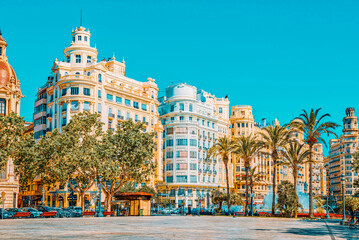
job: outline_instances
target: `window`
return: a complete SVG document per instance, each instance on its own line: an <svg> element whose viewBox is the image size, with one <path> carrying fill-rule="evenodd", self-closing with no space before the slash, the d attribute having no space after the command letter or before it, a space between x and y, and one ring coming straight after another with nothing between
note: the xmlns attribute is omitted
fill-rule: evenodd
<svg viewBox="0 0 359 240"><path fill-rule="evenodd" d="M139 108L139 103L134 101L133 103L133 107L137 109Z"/></svg>
<svg viewBox="0 0 359 240"><path fill-rule="evenodd" d="M222 114L223 110L220 106L219 111L220 114L221 112Z"/></svg>
<svg viewBox="0 0 359 240"><path fill-rule="evenodd" d="M141 121L146 122L146 117L143 117L143 120Z"/></svg>
<svg viewBox="0 0 359 240"><path fill-rule="evenodd" d="M101 90L98 90L98 98L101 98Z"/></svg>
<svg viewBox="0 0 359 240"><path fill-rule="evenodd" d="M173 139L169 139L167 140L166 141L166 146L173 146Z"/></svg>
<svg viewBox="0 0 359 240"><path fill-rule="evenodd" d="M0 55L2 55L2 47L0 47Z"/></svg>
<svg viewBox="0 0 359 240"><path fill-rule="evenodd" d="M173 183L173 176L166 176L166 182L169 183ZM175 190L173 189L172 189L170 190ZM172 193L172 192L171 191L171 193ZM173 193L173 195L174 195L174 194Z"/></svg>
<svg viewBox="0 0 359 240"><path fill-rule="evenodd" d="M175 105L171 105L170 108L170 112L173 112L175 107Z"/></svg>
<svg viewBox="0 0 359 240"><path fill-rule="evenodd" d="M78 110L79 109L78 106L78 101L71 101L71 110Z"/></svg>
<svg viewBox="0 0 359 240"><path fill-rule="evenodd" d="M145 104L141 104L141 109L145 111L147 111L147 105Z"/></svg>
<svg viewBox="0 0 359 240"><path fill-rule="evenodd" d="M76 63L81 63L81 55L76 55Z"/></svg>
<svg viewBox="0 0 359 240"><path fill-rule="evenodd" d="M83 110L85 111L89 111L90 109L90 103L85 101L83 106Z"/></svg>
<svg viewBox="0 0 359 240"><path fill-rule="evenodd" d="M176 170L187 170L188 168L188 167L187 163L177 163L176 166Z"/></svg>
<svg viewBox="0 0 359 240"><path fill-rule="evenodd" d="M180 121L184 121L184 116L180 116L179 119Z"/></svg>
<svg viewBox="0 0 359 240"><path fill-rule="evenodd" d="M138 115L135 115L135 120L137 123L138 119Z"/></svg>
<svg viewBox="0 0 359 240"><path fill-rule="evenodd" d="M191 104L189 104L189 111L192 112L193 110L193 105Z"/></svg>
<svg viewBox="0 0 359 240"><path fill-rule="evenodd" d="M78 41L81 41L82 40L82 36L78 36Z"/></svg>
<svg viewBox="0 0 359 240"><path fill-rule="evenodd" d="M90 96L90 89L88 88L83 88L83 94L87 96Z"/></svg>
<svg viewBox="0 0 359 240"><path fill-rule="evenodd" d="M194 117L189 117L189 121L192 122L193 118Z"/></svg>
<svg viewBox="0 0 359 240"><path fill-rule="evenodd" d="M101 113L101 103L98 103L98 113Z"/></svg>
<svg viewBox="0 0 359 240"><path fill-rule="evenodd" d="M202 120L202 124L204 127L205 122L206 121Z"/></svg>
<svg viewBox="0 0 359 240"><path fill-rule="evenodd" d="M98 82L102 82L102 75L100 74L98 74Z"/></svg>
<svg viewBox="0 0 359 240"><path fill-rule="evenodd" d="M109 101L113 101L113 95L109 94L107 94L107 100Z"/></svg>
<svg viewBox="0 0 359 240"><path fill-rule="evenodd" d="M91 72L87 72L87 76L90 76L91 74Z"/></svg>
<svg viewBox="0 0 359 240"><path fill-rule="evenodd" d="M190 151L190 158L197 159L197 155L196 151Z"/></svg>
<svg viewBox="0 0 359 240"><path fill-rule="evenodd" d="M190 170L197 170L197 164L195 163L190 163Z"/></svg>
<svg viewBox="0 0 359 240"><path fill-rule="evenodd" d="M87 63L91 63L91 56L87 56Z"/></svg>
<svg viewBox="0 0 359 240"><path fill-rule="evenodd" d="M126 115L126 120L129 120L130 118L130 113L127 112Z"/></svg>
<svg viewBox="0 0 359 240"><path fill-rule="evenodd" d="M176 157L179 158L187 158L187 151L177 151L176 153Z"/></svg>
<svg viewBox="0 0 359 240"><path fill-rule="evenodd" d="M188 144L188 143L187 139L176 139L176 145L179 146L187 146Z"/></svg>
<svg viewBox="0 0 359 240"><path fill-rule="evenodd" d="M117 96L116 97L116 102L118 103L122 103L122 98Z"/></svg>
<svg viewBox="0 0 359 240"><path fill-rule="evenodd" d="M87 35L86 37L85 35L84 40L87 41L88 39Z"/></svg>
<svg viewBox="0 0 359 240"><path fill-rule="evenodd" d="M166 158L173 158L173 151L170 151L166 153Z"/></svg>
<svg viewBox="0 0 359 240"><path fill-rule="evenodd" d="M197 183L197 176L195 175L190 175L190 182L193 183Z"/></svg>
<svg viewBox="0 0 359 240"><path fill-rule="evenodd" d="M180 111L184 111L184 104L182 102L180 105Z"/></svg>
<svg viewBox="0 0 359 240"><path fill-rule="evenodd" d="M79 88L77 87L71 87L71 95L78 95L79 93Z"/></svg>
<svg viewBox="0 0 359 240"><path fill-rule="evenodd" d="M174 130L173 132L173 128L167 128L167 134L173 134Z"/></svg>
<svg viewBox="0 0 359 240"><path fill-rule="evenodd" d="M215 126L214 122L213 124L212 122L212 128L216 127Z"/></svg>
<svg viewBox="0 0 359 240"><path fill-rule="evenodd" d="M166 171L172 171L173 169L173 164L166 164Z"/></svg>
<svg viewBox="0 0 359 240"><path fill-rule="evenodd" d="M187 183L187 175L182 176L180 175L178 176L176 176L176 182L183 183Z"/></svg>
<svg viewBox="0 0 359 240"><path fill-rule="evenodd" d="M195 139L190 139L190 146L197 146L197 140Z"/></svg>
<svg viewBox="0 0 359 240"><path fill-rule="evenodd" d="M176 133L179 134L187 134L187 128L183 127L177 127L176 129Z"/></svg>
<svg viewBox="0 0 359 240"><path fill-rule="evenodd" d="M75 42L75 37L73 35L73 42Z"/></svg>
<svg viewBox="0 0 359 240"><path fill-rule="evenodd" d="M127 99L125 99L125 105L130 106L131 106L131 101Z"/></svg>
<svg viewBox="0 0 359 240"><path fill-rule="evenodd" d="M118 118L121 118L121 112L122 111L118 110L117 115Z"/></svg>

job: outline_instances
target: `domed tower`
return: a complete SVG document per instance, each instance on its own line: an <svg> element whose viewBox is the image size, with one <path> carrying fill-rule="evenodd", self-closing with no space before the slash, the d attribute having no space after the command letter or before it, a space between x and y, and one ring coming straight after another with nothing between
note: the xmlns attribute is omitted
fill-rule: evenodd
<svg viewBox="0 0 359 240"><path fill-rule="evenodd" d="M8 59L6 54L7 46L7 42L3 37L0 31L0 115L6 115L11 112L20 113L20 101L22 97L20 88L20 84L18 80L14 70L8 62ZM4 201L5 208L13 207L17 207L17 201L19 190L19 185L18 181L15 176L14 164L11 158L0 170L0 192L5 192L5 203Z"/></svg>
<svg viewBox="0 0 359 240"><path fill-rule="evenodd" d="M355 109L353 108L347 108L346 111L346 117L343 118L343 132L347 132L358 131L358 117L354 116L355 112Z"/></svg>
<svg viewBox="0 0 359 240"><path fill-rule="evenodd" d="M11 112L20 113L20 102L22 95L20 88L20 84L18 80L14 70L10 64L9 65L8 59L6 54L7 46L7 42L3 37L0 30L0 114L5 115Z"/></svg>

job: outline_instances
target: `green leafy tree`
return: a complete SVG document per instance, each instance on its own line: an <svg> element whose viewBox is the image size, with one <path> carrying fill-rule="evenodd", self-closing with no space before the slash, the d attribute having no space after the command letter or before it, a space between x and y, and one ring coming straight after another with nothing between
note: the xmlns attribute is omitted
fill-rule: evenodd
<svg viewBox="0 0 359 240"><path fill-rule="evenodd" d="M295 212L301 205L299 204L298 197L295 191L294 190L294 185L288 181L282 181L278 186L278 201L276 206L281 212L284 216L288 217L292 217L294 216Z"/></svg>
<svg viewBox="0 0 359 240"><path fill-rule="evenodd" d="M353 170L357 173L359 173L359 151L355 151L357 152L352 153L352 157L353 161L352 162L352 166ZM354 182L354 186L357 187L359 186L359 182L358 179L355 179Z"/></svg>
<svg viewBox="0 0 359 240"><path fill-rule="evenodd" d="M273 197L272 198L272 214L273 216L275 212L275 208L276 184L277 162L279 158L279 153L281 148L285 147L289 140L290 135L290 131L284 126L274 125L275 126L270 125L263 129L263 132L259 132L262 139L261 141L264 146L270 151L273 162L272 186Z"/></svg>
<svg viewBox="0 0 359 240"><path fill-rule="evenodd" d="M352 212L356 210L359 210L359 197L347 196L345 198L345 204L346 210L350 210ZM343 209L342 204L340 204L339 208L342 213Z"/></svg>
<svg viewBox="0 0 359 240"><path fill-rule="evenodd" d="M15 157L15 156L19 157L19 151L21 151L21 144L24 140L25 131L27 130L24 119L13 112L9 113L11 114L5 115L0 115L0 167L2 167L6 164L9 159Z"/></svg>
<svg viewBox="0 0 359 240"><path fill-rule="evenodd" d="M211 191L211 197L212 203L219 206L218 209L221 210L224 201L228 201L228 197L227 194L220 191L216 189ZM230 194L230 199L229 201L230 205L239 205L243 206L244 204L244 203L241 197L237 194L233 192L231 193Z"/></svg>
<svg viewBox="0 0 359 240"><path fill-rule="evenodd" d="M298 171L300 166L310 162L308 156L310 155L310 151L305 149L307 145L303 144L299 144L298 142L294 141L287 146L283 149L281 150L281 154L283 157L282 162L279 163L279 165L290 166L288 167L292 169L294 189L295 194L297 194L297 177ZM297 209L295 209L294 216L296 219L297 217Z"/></svg>
<svg viewBox="0 0 359 240"><path fill-rule="evenodd" d="M228 208L230 211L230 198L229 177L229 172L228 168L230 157L234 150L234 144L230 138L226 137L222 137L218 139L218 140L208 151L208 158L219 156L220 156L222 160L225 167L226 176L227 194L227 202L229 203Z"/></svg>
<svg viewBox="0 0 359 240"><path fill-rule="evenodd" d="M73 116L69 123L62 129L63 132L57 144L62 148L61 157L55 158L55 166L62 171L59 181L62 182L67 181L69 187L79 194L82 209L84 210L85 198L85 194L93 185L98 173L101 164L100 148L101 144L100 140L103 134L102 128L103 124L99 119L101 115L97 114L92 114L88 112L84 112Z"/></svg>
<svg viewBox="0 0 359 240"><path fill-rule="evenodd" d="M255 136L250 135L248 136L240 136L235 142L235 149L234 153L238 155L238 157L244 160L244 163L246 175L245 177L246 181L245 191L246 199L246 213L248 213L249 193L249 172L250 166L254 158L262 148L264 146L263 145L259 143Z"/></svg>
<svg viewBox="0 0 359 240"><path fill-rule="evenodd" d="M140 183L148 181L154 173L156 168L156 164L153 160L155 147L154 134L150 133L144 132L145 126L141 123L134 123L132 120L122 122L115 132L111 130L107 131L99 144L99 151L101 159L101 163L97 175L102 177L102 183L104 192L106 197L105 202L105 206L107 210L110 210L110 203L113 195L128 182L135 182Z"/></svg>
<svg viewBox="0 0 359 240"><path fill-rule="evenodd" d="M312 219L314 217L313 212L313 183L312 179L313 173L313 146L317 143L323 143L326 147L327 145L323 137L325 133L327 136L332 135L337 137L334 131L338 125L333 122L326 122L324 118L330 117L330 114L324 114L320 116L318 115L321 109L321 108L315 110L311 109L310 113L302 109L303 113L300 116L294 119L290 124L291 127L304 134L304 141L308 144L310 153L309 158L310 163L309 164L309 215Z"/></svg>

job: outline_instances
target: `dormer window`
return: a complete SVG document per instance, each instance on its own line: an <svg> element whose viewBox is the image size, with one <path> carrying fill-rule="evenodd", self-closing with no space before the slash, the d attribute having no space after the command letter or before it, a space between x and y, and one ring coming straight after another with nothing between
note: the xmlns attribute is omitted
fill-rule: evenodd
<svg viewBox="0 0 359 240"><path fill-rule="evenodd" d="M78 36L78 41L81 41L82 39L82 37L80 36Z"/></svg>
<svg viewBox="0 0 359 240"><path fill-rule="evenodd" d="M81 63L81 55L76 55L76 63Z"/></svg>
<svg viewBox="0 0 359 240"><path fill-rule="evenodd" d="M75 42L75 37L73 37L73 42Z"/></svg>
<svg viewBox="0 0 359 240"><path fill-rule="evenodd" d="M66 56L66 62L69 63L70 63L70 56Z"/></svg>
<svg viewBox="0 0 359 240"><path fill-rule="evenodd" d="M88 37L86 35L84 38L84 41L87 41L88 39Z"/></svg>
<svg viewBox="0 0 359 240"><path fill-rule="evenodd" d="M87 63L91 63L91 56L87 56Z"/></svg>

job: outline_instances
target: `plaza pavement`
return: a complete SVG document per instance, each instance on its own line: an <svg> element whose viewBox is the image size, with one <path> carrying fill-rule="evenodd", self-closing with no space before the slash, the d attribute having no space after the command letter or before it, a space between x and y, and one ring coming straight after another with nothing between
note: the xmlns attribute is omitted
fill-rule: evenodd
<svg viewBox="0 0 359 240"><path fill-rule="evenodd" d="M275 218L241 217L233 218L234 217L208 216L153 216L151 217L129 217L91 218L19 219L0 220L0 238L3 239L308 239L355 239L359 238L359 230L340 226L338 223L319 221L312 221L297 219Z"/></svg>

